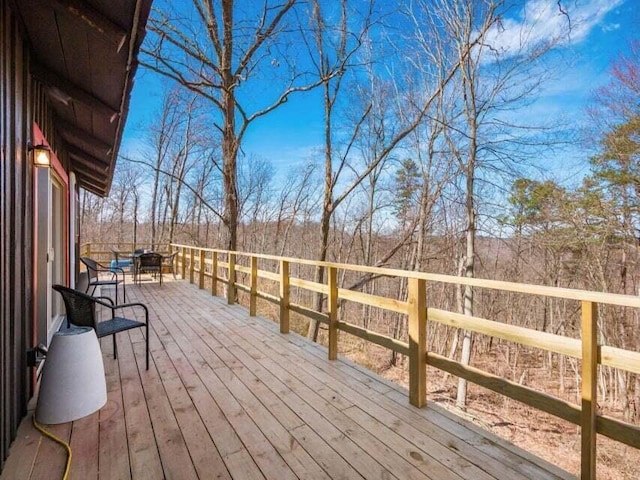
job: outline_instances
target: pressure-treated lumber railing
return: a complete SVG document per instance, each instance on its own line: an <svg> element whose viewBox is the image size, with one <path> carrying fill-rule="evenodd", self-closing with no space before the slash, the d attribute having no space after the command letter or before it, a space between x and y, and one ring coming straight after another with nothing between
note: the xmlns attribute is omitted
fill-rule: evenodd
<svg viewBox="0 0 640 480"><path fill-rule="evenodd" d="M597 413L597 371L600 364L640 375L640 352L633 351L597 344L598 304L636 308L640 308L640 297L515 283L373 267L325 262L171 244L170 251L178 251L179 272L193 284L197 280L200 289L205 288L205 277L211 280L211 295L217 295L219 282L227 285L227 300L230 305L235 302L237 289L249 293L249 314L255 316L257 298L277 304L280 310L279 320L281 333L288 333L290 311L328 325L328 359L337 359L338 331L343 331L409 357L409 401L420 408L426 404L426 366L430 365L577 425L581 426L581 478L595 479L596 432L635 448L640 448L640 427ZM426 350L427 321L455 327L582 360L581 365L581 405L574 404ZM582 338L578 339L429 307L427 296L427 282L474 286L486 289L573 300L581 303L581 318ZM409 343L404 342L338 319L339 300L355 302L408 315ZM405 301L338 288L337 278L340 271L353 271L381 276L407 278L408 293ZM291 302L289 291L292 286L326 295L327 314ZM290 276L291 265L324 266L327 272L325 284ZM269 294L259 289L259 279L279 283L278 295ZM261 261L277 262L278 272L259 269ZM237 281L238 272L248 275L249 285ZM238 264L238 258L245 258L247 266ZM221 270L226 272L226 276L219 275Z"/></svg>
<svg viewBox="0 0 640 480"><path fill-rule="evenodd" d="M145 248L149 248L149 244L125 242L116 243L112 242L93 242L89 243L83 243L80 247L80 255L89 257L99 262L103 263L114 259L113 250L117 251L124 256L125 255L133 253L135 249ZM166 243L164 244L156 245L154 251L163 254L168 254L170 249L170 245Z"/></svg>

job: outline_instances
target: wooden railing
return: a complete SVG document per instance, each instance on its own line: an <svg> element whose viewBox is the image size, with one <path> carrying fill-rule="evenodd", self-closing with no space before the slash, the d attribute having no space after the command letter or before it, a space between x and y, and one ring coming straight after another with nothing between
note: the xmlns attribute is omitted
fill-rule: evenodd
<svg viewBox="0 0 640 480"><path fill-rule="evenodd" d="M640 375L640 352L632 351L598 344L598 305L640 308L640 298L633 296L478 279L373 267L325 262L258 254L171 244L170 251L178 251L178 269L182 277L205 289L205 279L210 279L212 295L217 295L220 282L227 285L227 302L234 304L237 290L249 293L249 314L256 315L257 298L279 305L280 332L288 333L290 311L328 325L328 359L337 359L339 330L407 356L409 360L409 402L419 408L426 404L426 366L430 365L581 427L581 478L595 479L595 450L597 433L635 448L640 448L640 427L597 413L597 365L604 365ZM581 359L581 405L575 404L426 350L427 325L432 322L463 329L534 348ZM427 282L471 286L502 291L580 301L582 338L578 339L429 307L427 296ZM408 315L408 343L338 319L338 308L341 301L350 301ZM408 286L406 301L338 288L338 274L346 272L368 273L377 276L406 278ZM289 291L291 286L325 295L327 314L291 302ZM291 276L291 266L313 266L326 268L325 284ZM258 289L263 280L278 283L278 296ZM260 268L260 262L279 265L276 272ZM245 274L249 284L237 282L238 273Z"/></svg>
<svg viewBox="0 0 640 480"><path fill-rule="evenodd" d="M80 256L87 256L99 262L104 263L114 259L114 250L118 251L121 255L130 254L137 249L149 249L150 245L142 243L136 243L126 242L122 243L106 242L93 242L89 243L83 243L80 247ZM165 243L165 244L156 245L154 251L163 254L168 254L170 250L170 245Z"/></svg>

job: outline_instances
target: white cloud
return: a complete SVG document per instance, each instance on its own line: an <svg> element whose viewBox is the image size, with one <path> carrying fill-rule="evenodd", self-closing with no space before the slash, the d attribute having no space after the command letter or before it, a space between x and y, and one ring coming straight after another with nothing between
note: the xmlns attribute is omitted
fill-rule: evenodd
<svg viewBox="0 0 640 480"><path fill-rule="evenodd" d="M541 44L556 43L563 45L575 44L584 40L595 27L601 24L606 14L623 3L625 0L587 0L582 2L564 1L561 9L556 1L544 0L527 0L522 8L514 16L506 16L487 33L486 42L494 49L508 56L516 55L526 47L534 47ZM614 25L606 25L601 28L618 28Z"/></svg>
<svg viewBox="0 0 640 480"><path fill-rule="evenodd" d="M607 32L614 31L619 29L621 25L618 23L615 23L611 24L607 24L602 26L602 30L605 32Z"/></svg>

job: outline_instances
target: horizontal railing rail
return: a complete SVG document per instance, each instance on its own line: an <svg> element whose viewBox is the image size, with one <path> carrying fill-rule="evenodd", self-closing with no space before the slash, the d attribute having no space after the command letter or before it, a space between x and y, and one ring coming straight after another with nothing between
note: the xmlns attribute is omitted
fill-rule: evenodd
<svg viewBox="0 0 640 480"><path fill-rule="evenodd" d="M122 255L132 254L137 249L149 249L151 245L143 243L121 242L91 242L89 243L84 243L80 245L80 256L84 256L89 257L101 263L107 262L114 259L113 249L117 251ZM163 254L169 254L171 246L167 243L155 245L154 251Z"/></svg>
<svg viewBox="0 0 640 480"><path fill-rule="evenodd" d="M420 408L426 404L426 366L432 366L581 427L581 469L583 478L594 478L596 434L600 434L635 448L640 448L640 426L597 413L597 373L600 364L640 375L640 352L598 344L598 305L640 308L640 297L464 277L282 257L271 255L171 244L168 249L178 252L178 270L183 278L205 289L205 278L211 281L211 293L217 296L219 283L227 286L226 298L229 304L234 304L237 290L249 293L249 314L256 315L257 298L279 305L279 323L281 333L288 333L290 311L328 325L328 355L331 360L337 358L338 335L341 331L407 356L409 360L409 401ZM427 326L431 322L466 330L529 347L581 359L581 405L575 404L427 350L426 340ZM472 286L500 291L571 300L580 302L582 336L578 339L430 307L427 303L427 282ZM408 321L408 343L338 319L339 303L349 301L407 315ZM407 301L338 288L338 273L346 271L407 279ZM307 306L292 303L289 292L292 287L322 294L326 300L326 312L318 312ZM292 276L290 267L302 265L326 268L326 284ZM278 295L259 290L259 283L265 281L277 284ZM259 262L277 264L277 271L271 271ZM236 281L239 273L248 277L248 284ZM244 259L244 265L238 265L238 259Z"/></svg>

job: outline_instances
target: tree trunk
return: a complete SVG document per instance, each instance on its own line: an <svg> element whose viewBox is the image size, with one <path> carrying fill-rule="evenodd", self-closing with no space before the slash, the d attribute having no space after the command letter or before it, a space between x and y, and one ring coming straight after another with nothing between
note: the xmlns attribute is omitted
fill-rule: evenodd
<svg viewBox="0 0 640 480"><path fill-rule="evenodd" d="M134 195L134 199L133 222L133 242L135 246L137 243L137 237L138 219L139 197L137 190L134 190L133 195Z"/></svg>
<svg viewBox="0 0 640 480"><path fill-rule="evenodd" d="M475 93L472 82L468 82L469 96L471 103L467 114L470 131L469 138L468 161L466 175L466 192L465 210L467 227L465 240L466 244L465 259L465 278L474 278L475 258L476 220L474 188L475 178L475 169L477 150L477 113L475 107ZM472 333L465 330L463 334L461 361L461 365L469 365L472 351ZM474 316L474 294L472 286L466 285L464 289L463 306L465 315ZM459 378L456 405L460 408L465 408L467 396L467 380Z"/></svg>
<svg viewBox="0 0 640 480"><path fill-rule="evenodd" d="M237 154L238 150L235 119L236 111L235 85L236 81L232 72L232 55L234 47L233 28L233 1L224 1L222 7L222 13L224 29L223 50L220 67L222 84L222 100L223 130L222 135L223 171L225 198L224 222L228 230L227 249L235 251L237 247L238 205L237 174Z"/></svg>
<svg viewBox="0 0 640 480"><path fill-rule="evenodd" d="M160 168L161 162L160 157L160 153L158 153L157 164L157 168L155 169L151 202L150 212L151 234L151 246L153 250L158 240L157 235L158 217L157 213L158 207L157 205L158 201L158 190L160 178ZM163 147L159 146L159 150Z"/></svg>
<svg viewBox="0 0 640 480"><path fill-rule="evenodd" d="M323 208L320 227L321 233L320 252L318 258L320 262L326 261L329 243L330 223L333 210L333 180L332 157L332 140L331 136L332 122L332 104L328 82L323 85L324 95L324 106L325 122L324 126L325 146L324 152L325 156L324 193ZM308 337L314 341L318 340L319 322L310 319ZM320 266L316 270L315 281L318 283L324 283L324 267ZM322 311L322 294L316 292L315 297L315 305L318 312Z"/></svg>

